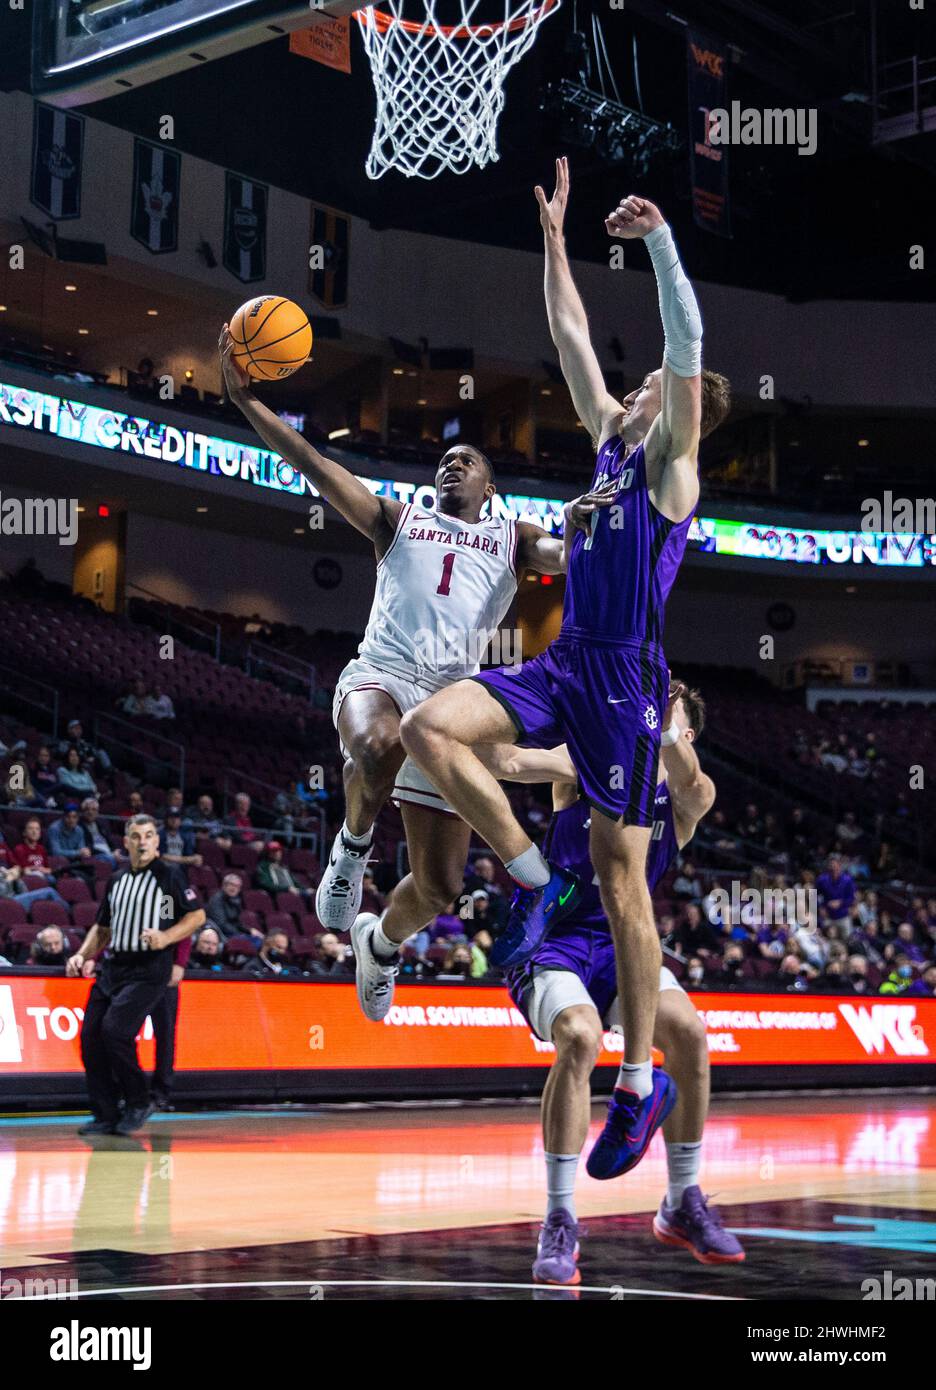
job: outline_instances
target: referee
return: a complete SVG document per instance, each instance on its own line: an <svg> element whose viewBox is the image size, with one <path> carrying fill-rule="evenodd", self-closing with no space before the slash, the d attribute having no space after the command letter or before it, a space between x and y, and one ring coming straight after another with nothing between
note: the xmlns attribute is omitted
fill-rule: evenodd
<svg viewBox="0 0 936 1390"><path fill-rule="evenodd" d="M78 953L67 961L66 974L81 975L86 962L108 946L109 950L89 996L81 1032L81 1048L93 1118L78 1133L130 1135L143 1127L151 1112L148 1083L137 1058L136 1037L147 1016L162 998L171 977L175 944L197 931L207 920L180 868L160 861L158 829L150 815L138 814L126 821L124 843L131 864L110 879L96 919ZM121 1098L125 1102L122 1116L118 1108Z"/></svg>

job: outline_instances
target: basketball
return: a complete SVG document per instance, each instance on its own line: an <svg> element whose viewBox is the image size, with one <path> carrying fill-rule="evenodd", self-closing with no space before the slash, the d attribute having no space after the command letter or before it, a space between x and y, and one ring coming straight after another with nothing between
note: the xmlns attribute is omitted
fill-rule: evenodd
<svg viewBox="0 0 936 1390"><path fill-rule="evenodd" d="M234 360L252 379L278 380L293 374L308 358L313 344L313 331L305 311L292 301L281 296L265 295L247 301L237 309L230 324L230 332L235 344Z"/></svg>

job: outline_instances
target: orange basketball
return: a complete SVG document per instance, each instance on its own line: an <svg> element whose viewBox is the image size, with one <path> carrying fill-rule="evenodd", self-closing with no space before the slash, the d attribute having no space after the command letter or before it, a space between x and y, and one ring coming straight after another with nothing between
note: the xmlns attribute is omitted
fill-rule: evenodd
<svg viewBox="0 0 936 1390"><path fill-rule="evenodd" d="M233 355L235 361L254 379L273 380L285 378L295 371L308 359L313 344L313 332L306 313L295 303L281 296L263 295L248 301L238 308L230 323L230 332L235 344Z"/></svg>

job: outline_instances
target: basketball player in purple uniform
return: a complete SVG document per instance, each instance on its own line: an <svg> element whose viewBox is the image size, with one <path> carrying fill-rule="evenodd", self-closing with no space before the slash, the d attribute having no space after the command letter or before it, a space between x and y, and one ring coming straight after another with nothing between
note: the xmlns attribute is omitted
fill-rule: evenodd
<svg viewBox="0 0 936 1390"><path fill-rule="evenodd" d="M617 961L617 991L624 1021L625 1055L609 1109L608 1138L619 1146L622 1161L639 1158L676 1099L673 1082L650 1062L661 955L645 873L652 822L662 714L667 702L668 676L662 645L664 605L682 557L699 490L698 441L727 415L730 396L726 379L701 369L701 320L692 288L683 272L669 228L653 203L627 197L605 222L610 236L644 239L656 274L665 340L664 361L622 405L607 392L566 258L562 230L568 193L567 161L559 159L553 200L536 188L546 248L545 290L550 327L573 402L598 451L591 492L566 510L567 580L561 634L545 652L520 668L495 670L453 685L411 711L401 722L402 745L447 800L499 856L518 885L506 931L491 956L506 968L530 958L549 928L574 909L581 886L572 870L547 860L514 818L506 795L473 749L480 744L521 742L548 748L565 742L576 770L580 792L591 807L590 849Z"/></svg>
<svg viewBox="0 0 936 1390"><path fill-rule="evenodd" d="M539 1236L533 1274L538 1282L567 1285L581 1282L577 1263L579 1236L574 1199L575 1178L590 1119L590 1075L601 1049L604 1025L618 1022L614 949L588 854L590 807L578 797L574 782L554 783L554 812L545 844L552 861L577 872L585 886L578 907L549 932L530 960L508 973L511 996L537 1035L556 1046L556 1055L541 1101L547 1181L547 1213ZM669 969L661 966L654 1044L661 1049L678 1088L678 1102L664 1124L669 1186L652 1224L653 1233L662 1243L686 1248L703 1264L742 1262L745 1251L708 1205L698 1184L703 1129L709 1102L709 1061L706 1034L693 1004ZM674 682L664 719L647 870L647 886L652 893L715 800L714 785L701 769L693 745L704 724L704 706L698 694ZM588 1174L601 1179L616 1176L635 1165L616 1166L616 1150L607 1150L600 1138L587 1161ZM526 780L526 769L551 777L555 774L540 766L541 752L517 748L511 760L510 775Z"/></svg>

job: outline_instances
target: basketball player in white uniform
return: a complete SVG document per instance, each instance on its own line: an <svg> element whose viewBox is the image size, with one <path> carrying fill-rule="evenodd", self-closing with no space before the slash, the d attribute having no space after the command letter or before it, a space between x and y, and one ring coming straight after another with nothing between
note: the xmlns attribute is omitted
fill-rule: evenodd
<svg viewBox="0 0 936 1390"><path fill-rule="evenodd" d="M316 914L329 931L352 931L359 1002L367 1017L379 1022L389 1008L400 946L460 895L471 832L405 754L398 735L401 716L438 689L478 672L480 656L507 612L525 569L553 575L564 571L563 543L532 523L481 517L482 509L496 491L490 461L474 447L458 444L444 455L436 472L436 506L421 507L375 496L344 467L328 459L252 395L249 380L232 359L232 342L225 324L219 345L227 393L269 448L304 474L339 513L374 543L378 580L370 618L358 655L342 672L336 689L333 713L343 755L346 817L316 895ZM363 879L377 814L391 797L401 805L411 870L393 892L384 915L359 914Z"/></svg>

